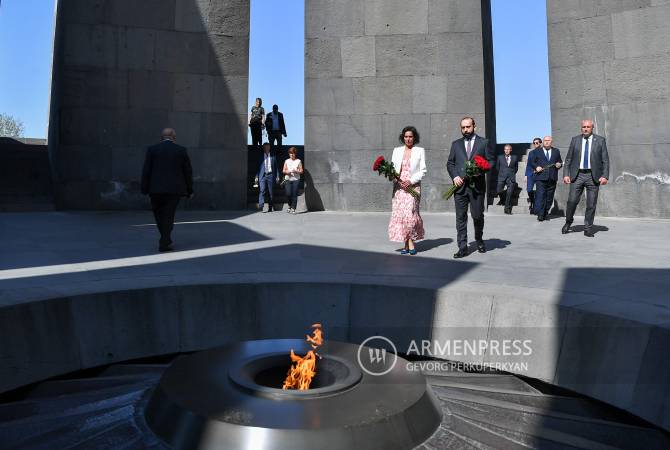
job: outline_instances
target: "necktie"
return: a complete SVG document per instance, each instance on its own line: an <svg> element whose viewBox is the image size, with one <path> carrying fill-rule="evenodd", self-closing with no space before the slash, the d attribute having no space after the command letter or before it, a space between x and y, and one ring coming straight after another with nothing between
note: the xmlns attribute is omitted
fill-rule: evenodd
<svg viewBox="0 0 670 450"><path fill-rule="evenodd" d="M470 157L472 149L472 141L470 138L468 141L467 139L467 144L466 148L467 152L467 158L470 159Z"/></svg>
<svg viewBox="0 0 670 450"><path fill-rule="evenodd" d="M550 155L549 150L545 150L545 153L547 161L551 160L550 159Z"/></svg>
<svg viewBox="0 0 670 450"><path fill-rule="evenodd" d="M585 144L583 156L583 165L584 169L589 169L589 139L585 139Z"/></svg>
<svg viewBox="0 0 670 450"><path fill-rule="evenodd" d="M508 166L509 168L510 162L510 156L506 156L507 167Z"/></svg>

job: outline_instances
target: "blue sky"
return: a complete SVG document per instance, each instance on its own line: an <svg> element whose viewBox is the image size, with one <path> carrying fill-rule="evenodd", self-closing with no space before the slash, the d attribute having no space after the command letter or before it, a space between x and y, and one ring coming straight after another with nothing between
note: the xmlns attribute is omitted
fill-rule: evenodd
<svg viewBox="0 0 670 450"><path fill-rule="evenodd" d="M497 129L498 142L528 142L533 137L551 133L550 119L545 0L492 0ZM24 122L27 137L45 138L47 132L53 25L54 0L0 0L0 112L10 114ZM249 106L256 97L261 97L268 111L275 102L285 114L288 137L286 143L303 144L304 89L303 85L304 63L304 2L300 0L281 1L271 0L251 0ZM270 36L275 40L277 51L271 51Z"/></svg>
<svg viewBox="0 0 670 450"><path fill-rule="evenodd" d="M54 0L0 0L0 113L10 114L24 123L26 137L45 138L47 133L51 66L53 43Z"/></svg>

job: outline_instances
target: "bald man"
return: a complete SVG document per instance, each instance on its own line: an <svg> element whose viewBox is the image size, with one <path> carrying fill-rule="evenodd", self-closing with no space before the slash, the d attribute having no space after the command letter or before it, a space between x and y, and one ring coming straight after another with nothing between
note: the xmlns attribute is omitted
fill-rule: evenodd
<svg viewBox="0 0 670 450"><path fill-rule="evenodd" d="M586 209L584 223L584 236L589 237L594 237L593 224L599 191L599 187L607 184L609 177L609 158L605 137L593 134L594 124L592 120L586 119L581 121L581 135L573 137L565 160L564 183L571 185L566 210L566 222L562 228L563 235L569 233L574 217L575 211L584 190L586 190Z"/></svg>
<svg viewBox="0 0 670 450"><path fill-rule="evenodd" d="M176 133L174 129L166 128L161 132L161 143L148 147L143 168L141 186L142 193L150 196L152 208L157 226L160 234L159 252L173 251L171 233L173 228L176 209L181 196L186 196L190 198L193 196L193 187L192 168L186 148L176 144Z"/></svg>

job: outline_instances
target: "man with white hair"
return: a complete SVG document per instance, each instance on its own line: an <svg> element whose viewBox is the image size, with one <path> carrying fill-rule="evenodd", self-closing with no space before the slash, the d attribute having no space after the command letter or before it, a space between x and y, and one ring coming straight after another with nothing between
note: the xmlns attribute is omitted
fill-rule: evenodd
<svg viewBox="0 0 670 450"><path fill-rule="evenodd" d="M171 236L176 209L181 196L186 196L190 198L193 196L193 187L192 168L186 148L176 144L176 131L171 128L165 128L161 134L162 139L160 143L152 146L147 149L142 175L141 188L142 193L150 196L152 208L157 226L160 234L159 252L173 251Z"/></svg>

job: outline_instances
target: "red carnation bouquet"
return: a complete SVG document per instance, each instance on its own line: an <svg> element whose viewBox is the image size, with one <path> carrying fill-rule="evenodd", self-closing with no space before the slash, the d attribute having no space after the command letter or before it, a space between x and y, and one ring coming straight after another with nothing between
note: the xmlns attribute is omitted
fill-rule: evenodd
<svg viewBox="0 0 670 450"><path fill-rule="evenodd" d="M401 180L400 179L399 175L396 171L392 162L387 162L383 156L378 156L374 162L372 167L373 171L377 171L379 175L383 175L391 181ZM411 195L416 198L419 198L419 193L411 187L408 186L405 190Z"/></svg>
<svg viewBox="0 0 670 450"><path fill-rule="evenodd" d="M477 155L471 160L465 162L465 181L469 183L470 187L474 187L474 178L488 172L491 168L489 163L484 157ZM461 187L454 184L453 186L443 193L443 197L446 201L454 195L454 193Z"/></svg>

